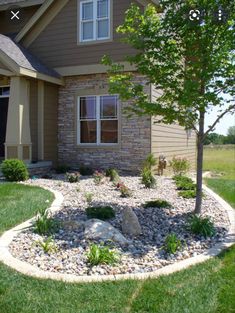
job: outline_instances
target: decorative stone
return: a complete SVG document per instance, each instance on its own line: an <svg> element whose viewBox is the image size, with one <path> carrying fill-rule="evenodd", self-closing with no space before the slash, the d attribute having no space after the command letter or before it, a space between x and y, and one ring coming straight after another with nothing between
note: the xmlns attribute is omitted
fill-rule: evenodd
<svg viewBox="0 0 235 313"><path fill-rule="evenodd" d="M80 231L84 230L84 221L78 221L71 220L67 221L64 221L63 223L63 227L65 230L74 231Z"/></svg>
<svg viewBox="0 0 235 313"><path fill-rule="evenodd" d="M137 236L141 234L142 232L142 230L138 219L136 215L133 211L132 209L127 207L123 210L122 221L122 229L123 233L127 234L131 236Z"/></svg>
<svg viewBox="0 0 235 313"><path fill-rule="evenodd" d="M98 219L91 219L86 222L85 225L84 237L87 239L94 240L106 241L110 240L115 242L121 245L128 245L128 240L116 229L110 224L107 222L102 221Z"/></svg>

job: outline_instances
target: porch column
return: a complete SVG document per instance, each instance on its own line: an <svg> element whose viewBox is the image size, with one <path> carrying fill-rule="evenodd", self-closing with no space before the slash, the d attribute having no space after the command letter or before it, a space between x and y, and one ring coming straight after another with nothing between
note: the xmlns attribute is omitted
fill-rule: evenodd
<svg viewBox="0 0 235 313"><path fill-rule="evenodd" d="M25 161L30 162L32 158L32 147L30 131L29 110L29 83L24 77L20 77L11 77L9 102L8 111L7 126L5 148L5 158L17 158Z"/></svg>

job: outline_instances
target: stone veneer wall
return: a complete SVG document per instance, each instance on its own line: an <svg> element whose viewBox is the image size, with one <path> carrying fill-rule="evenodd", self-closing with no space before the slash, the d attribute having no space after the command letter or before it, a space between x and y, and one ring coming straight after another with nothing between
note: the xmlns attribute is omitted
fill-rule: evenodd
<svg viewBox="0 0 235 313"><path fill-rule="evenodd" d="M94 95L96 94L95 90L104 89L108 88L107 79L106 74L97 74L93 75L66 77L64 86L60 88L59 95L58 124L58 155L59 163L69 165L76 168L82 165L90 166L96 169L102 169L114 167L123 172L137 174L144 160L151 150L151 122L150 118L133 116L129 118L121 111L126 104L120 103L121 107L120 142L119 147L85 147L77 145L77 119L76 114L77 98L76 93L80 90L89 89L94 89ZM143 81L143 77L136 76L136 80ZM146 92L150 91L146 86Z"/></svg>

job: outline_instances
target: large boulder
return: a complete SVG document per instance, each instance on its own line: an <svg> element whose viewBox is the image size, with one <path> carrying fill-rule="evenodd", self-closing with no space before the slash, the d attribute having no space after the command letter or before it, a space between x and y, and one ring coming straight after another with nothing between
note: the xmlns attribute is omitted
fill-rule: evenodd
<svg viewBox="0 0 235 313"><path fill-rule="evenodd" d="M123 210L122 217L122 229L123 233L128 235L132 237L139 236L142 232L142 230L140 224L136 215L131 208L126 208Z"/></svg>
<svg viewBox="0 0 235 313"><path fill-rule="evenodd" d="M91 219L84 223L85 228L84 232L84 236L86 239L102 241L106 241L110 240L119 244L122 246L125 246L129 244L128 240L116 229L109 223L98 219Z"/></svg>

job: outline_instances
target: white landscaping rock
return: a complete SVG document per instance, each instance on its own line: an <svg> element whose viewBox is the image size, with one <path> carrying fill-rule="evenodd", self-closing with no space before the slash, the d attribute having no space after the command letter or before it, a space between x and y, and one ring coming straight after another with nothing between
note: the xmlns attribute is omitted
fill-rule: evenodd
<svg viewBox="0 0 235 313"><path fill-rule="evenodd" d="M122 230L124 234L127 234L132 237L133 236L138 236L143 233L138 219L136 215L131 208L128 207L123 210L122 219Z"/></svg>
<svg viewBox="0 0 235 313"><path fill-rule="evenodd" d="M110 224L107 222L102 221L98 219L91 219L86 222L85 225L84 237L87 239L94 240L106 241L110 240L115 242L121 245L122 246L128 245L128 240L116 229Z"/></svg>

